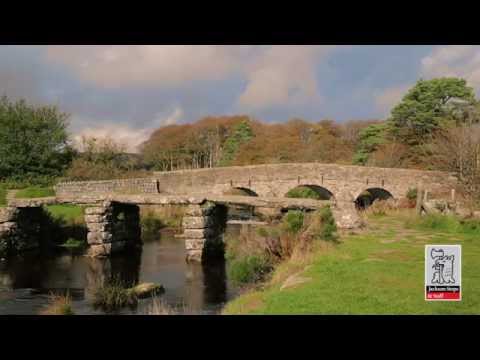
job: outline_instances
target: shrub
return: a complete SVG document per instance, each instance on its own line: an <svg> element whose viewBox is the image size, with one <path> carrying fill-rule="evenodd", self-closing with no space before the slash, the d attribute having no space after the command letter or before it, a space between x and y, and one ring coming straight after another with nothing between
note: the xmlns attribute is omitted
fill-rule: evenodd
<svg viewBox="0 0 480 360"><path fill-rule="evenodd" d="M412 188L408 190L406 194L407 199L412 201L416 201L417 195L417 188Z"/></svg>
<svg viewBox="0 0 480 360"><path fill-rule="evenodd" d="M138 299L134 292L130 289L126 288L122 282L115 278L108 282L104 285L97 288L94 294L93 306L96 308L100 308L107 312L112 312L120 309L126 306L135 307L138 303Z"/></svg>
<svg viewBox="0 0 480 360"><path fill-rule="evenodd" d="M165 227L164 223L162 222L154 212L150 211L146 213L141 217L141 223L142 237L148 239L153 238L158 235L160 230Z"/></svg>
<svg viewBox="0 0 480 360"><path fill-rule="evenodd" d="M323 240L334 240L338 237L336 236L337 228L336 223L332 212L329 206L326 206L321 209L317 211L319 217L321 222L321 226L318 233L317 232L317 237Z"/></svg>
<svg viewBox="0 0 480 360"><path fill-rule="evenodd" d="M230 280L235 284L239 285L244 284L255 283L260 281L264 279L267 274L272 270L272 266L266 256L255 255L252 255L232 260L228 265L228 275Z"/></svg>
<svg viewBox="0 0 480 360"><path fill-rule="evenodd" d="M53 188L51 187L30 186L24 189L19 190L15 195L16 198L33 198L48 197L55 196L55 192Z"/></svg>
<svg viewBox="0 0 480 360"><path fill-rule="evenodd" d="M464 219L466 220L461 220L460 223L464 232L470 233L480 233L480 220L476 219Z"/></svg>
<svg viewBox="0 0 480 360"><path fill-rule="evenodd" d="M320 200L321 198L320 194L318 193L314 190L308 187L304 186L299 186L287 192L286 197L289 198L308 198Z"/></svg>
<svg viewBox="0 0 480 360"><path fill-rule="evenodd" d="M282 227L284 231L290 234L296 234L300 231L303 226L304 220L304 216L303 212L299 211L288 211L286 215L284 217L282 223Z"/></svg>
<svg viewBox="0 0 480 360"><path fill-rule="evenodd" d="M82 248L86 245L85 241L71 238L69 238L66 242L61 245L62 246L68 248Z"/></svg>
<svg viewBox="0 0 480 360"><path fill-rule="evenodd" d="M384 216L388 213L386 212L393 210L397 208L396 204L390 199L388 200L383 200L377 199L366 209L366 213L375 216L379 217Z"/></svg>
<svg viewBox="0 0 480 360"><path fill-rule="evenodd" d="M62 296L51 294L49 304L47 308L40 313L42 315L74 315L74 312L72 308L70 296L67 294L66 296Z"/></svg>
<svg viewBox="0 0 480 360"><path fill-rule="evenodd" d="M421 216L416 216L406 220L406 227L440 231L450 233L467 233L478 234L480 230L480 220L472 219L461 220L452 215L434 214L429 214Z"/></svg>

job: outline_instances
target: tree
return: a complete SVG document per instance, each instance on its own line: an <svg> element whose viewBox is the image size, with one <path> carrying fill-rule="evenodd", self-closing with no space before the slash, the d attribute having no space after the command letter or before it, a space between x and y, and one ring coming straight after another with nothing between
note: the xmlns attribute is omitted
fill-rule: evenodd
<svg viewBox="0 0 480 360"><path fill-rule="evenodd" d="M370 154L377 150L379 146L383 144L386 140L385 138L388 127L386 123L379 123L377 124L373 124L363 129L359 133L359 140L356 152L353 159L353 163L359 165L366 165L369 158Z"/></svg>
<svg viewBox="0 0 480 360"><path fill-rule="evenodd" d="M440 127L443 122L452 120L454 116L453 112L455 108L454 101L462 100L468 104L473 104L475 100L473 89L467 86L465 79L451 78L438 78L430 80L419 80L414 87L410 89L399 104L393 108L389 122L391 126L391 133L400 141L408 145L417 145L421 143L425 136L431 134Z"/></svg>
<svg viewBox="0 0 480 360"><path fill-rule="evenodd" d="M61 112L54 106L32 106L21 100L13 102L5 96L0 99L0 180L10 179L15 180L29 180L33 182L40 181L61 175L68 166L72 160L74 152L69 143L69 137L67 131L67 124L68 115Z"/></svg>
<svg viewBox="0 0 480 360"><path fill-rule="evenodd" d="M225 142L223 149L223 154L222 159L220 163L222 165L229 165L234 160L236 155L239 148L242 144L246 143L252 139L253 135L252 129L247 121L242 121L234 127L231 136L229 136Z"/></svg>
<svg viewBox="0 0 480 360"><path fill-rule="evenodd" d="M113 140L109 137L102 138L88 137L82 137L81 153L75 158L65 176L70 180L78 181L91 180L104 180L116 178L122 178L141 177L147 175L142 169L144 168L140 157L136 154L128 154L125 152L126 146Z"/></svg>
<svg viewBox="0 0 480 360"><path fill-rule="evenodd" d="M458 175L459 181L462 186L464 192L468 198L480 201L480 126L477 122L476 124L464 124L460 126L452 126L436 133L431 141L427 146L430 155L429 159L435 169L440 170L454 172Z"/></svg>

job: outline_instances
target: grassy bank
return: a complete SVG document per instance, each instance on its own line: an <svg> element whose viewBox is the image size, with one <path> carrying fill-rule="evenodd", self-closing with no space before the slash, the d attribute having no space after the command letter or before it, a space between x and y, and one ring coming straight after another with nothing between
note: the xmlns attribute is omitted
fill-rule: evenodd
<svg viewBox="0 0 480 360"><path fill-rule="evenodd" d="M384 216L369 216L367 228L354 234L342 235L338 244L321 246L314 249L308 259L291 259L277 268L271 280L260 290L247 292L228 304L224 310L225 314L476 314L480 313L480 277L478 271L480 264L480 230L474 221L463 223L454 218L423 217L418 218L410 211L396 213ZM462 244L462 274L463 300L459 302L425 302L424 297L424 244Z"/></svg>
<svg viewBox="0 0 480 360"><path fill-rule="evenodd" d="M53 188L54 187L52 187L31 186L26 188L18 190L15 195L16 198L33 198L50 197L55 196L55 192Z"/></svg>
<svg viewBox="0 0 480 360"><path fill-rule="evenodd" d="M46 206L46 209L54 219L61 219L68 224L80 224L84 223L84 211L83 207L77 205L65 204L59 205L52 205Z"/></svg>
<svg viewBox="0 0 480 360"><path fill-rule="evenodd" d="M7 197L7 189L0 184L0 207L2 207L6 206L7 202L6 195Z"/></svg>

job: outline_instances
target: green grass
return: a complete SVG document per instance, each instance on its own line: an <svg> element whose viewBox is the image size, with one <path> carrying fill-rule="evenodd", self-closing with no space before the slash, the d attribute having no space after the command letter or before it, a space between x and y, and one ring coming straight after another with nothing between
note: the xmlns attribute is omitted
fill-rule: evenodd
<svg viewBox="0 0 480 360"><path fill-rule="evenodd" d="M7 193L7 189L3 187L0 184L0 207L2 207L6 205L7 203L7 198L6 200Z"/></svg>
<svg viewBox="0 0 480 360"><path fill-rule="evenodd" d="M429 219L412 219L412 215L396 214L379 218L373 217L368 220L368 228L359 234L353 234L342 236L340 244L314 253L308 267L302 267L301 276L310 280L296 287L280 290L283 281L270 281L263 291L254 291L241 296L226 305L224 313L231 314L435 314L480 314L480 250L480 231L466 225L463 232L452 232L452 219L444 219L442 225ZM462 282L463 300L459 302L425 302L424 297L424 244L462 244Z"/></svg>
<svg viewBox="0 0 480 360"><path fill-rule="evenodd" d="M55 196L55 192L53 188L51 187L47 187L32 186L25 188L18 191L15 195L16 198L33 198L50 197Z"/></svg>
<svg viewBox="0 0 480 360"><path fill-rule="evenodd" d="M272 267L266 256L252 255L250 256L242 257L229 261L227 266L228 276L231 281L236 285L241 285L255 283L262 280L266 274L270 272Z"/></svg>
<svg viewBox="0 0 480 360"><path fill-rule="evenodd" d="M292 210L291 210L287 212L282 221L282 230L290 234L297 234L302 228L304 224L304 215L302 211Z"/></svg>
<svg viewBox="0 0 480 360"><path fill-rule="evenodd" d="M126 287L119 279L112 279L104 285L97 288L94 294L93 305L96 308L100 308L107 312L114 312L124 307L128 306L132 308L138 304L138 298L133 290Z"/></svg>
<svg viewBox="0 0 480 360"><path fill-rule="evenodd" d="M83 248L86 244L84 243L86 242L81 240L70 238L66 241L66 242L59 246L73 249Z"/></svg>
<svg viewBox="0 0 480 360"><path fill-rule="evenodd" d="M286 197L289 198L309 198L319 200L323 197L319 194L319 193L312 189L308 187L303 186L299 186L287 192Z"/></svg>
<svg viewBox="0 0 480 360"><path fill-rule="evenodd" d="M52 295L51 294L49 304L47 308L40 312L40 315L75 315L72 306L71 300L69 295L63 296Z"/></svg>
<svg viewBox="0 0 480 360"><path fill-rule="evenodd" d="M69 223L84 223L84 211L83 207L77 205L65 204L60 205L52 205L46 206L46 210L51 214L54 219L62 219Z"/></svg>

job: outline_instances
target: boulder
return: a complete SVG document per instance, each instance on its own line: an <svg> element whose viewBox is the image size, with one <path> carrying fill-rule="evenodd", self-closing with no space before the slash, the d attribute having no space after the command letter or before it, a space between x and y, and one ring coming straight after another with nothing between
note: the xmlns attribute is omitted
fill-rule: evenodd
<svg viewBox="0 0 480 360"><path fill-rule="evenodd" d="M165 290L163 286L153 283L141 283L131 289L134 294L139 298L141 299L164 293Z"/></svg>

